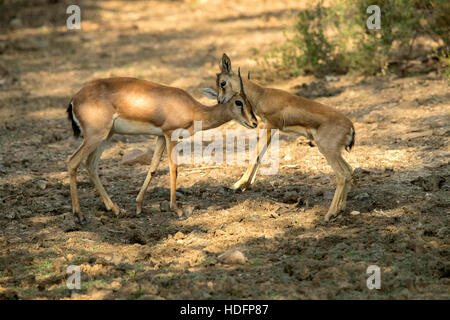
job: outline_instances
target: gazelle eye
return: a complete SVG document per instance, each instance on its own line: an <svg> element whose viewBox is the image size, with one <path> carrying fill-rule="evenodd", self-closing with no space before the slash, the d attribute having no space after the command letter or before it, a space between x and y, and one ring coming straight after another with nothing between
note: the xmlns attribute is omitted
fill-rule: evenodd
<svg viewBox="0 0 450 320"><path fill-rule="evenodd" d="M223 89L226 85L227 84L226 81L222 81L220 84L220 85Z"/></svg>
<svg viewBox="0 0 450 320"><path fill-rule="evenodd" d="M243 107L243 102L239 100L236 100L235 103L235 105L239 107Z"/></svg>

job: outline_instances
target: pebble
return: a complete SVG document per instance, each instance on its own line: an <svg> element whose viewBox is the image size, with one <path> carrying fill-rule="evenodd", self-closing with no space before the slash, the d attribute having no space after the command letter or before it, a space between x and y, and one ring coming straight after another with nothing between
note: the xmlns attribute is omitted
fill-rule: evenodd
<svg viewBox="0 0 450 320"><path fill-rule="evenodd" d="M236 249L231 249L222 254L218 256L218 261L224 264L244 264L248 261L244 254L240 251Z"/></svg>
<svg viewBox="0 0 450 320"><path fill-rule="evenodd" d="M42 190L45 190L47 186L47 181L43 180L39 180L36 182L36 186Z"/></svg>

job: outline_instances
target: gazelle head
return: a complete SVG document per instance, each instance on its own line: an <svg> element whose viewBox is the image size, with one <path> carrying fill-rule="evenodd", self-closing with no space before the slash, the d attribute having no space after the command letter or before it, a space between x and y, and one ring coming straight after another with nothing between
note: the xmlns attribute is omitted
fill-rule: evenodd
<svg viewBox="0 0 450 320"><path fill-rule="evenodd" d="M225 104L228 111L233 119L242 125L250 129L256 128L258 123L256 118L252 110L252 107L245 94L243 83L240 73L240 68L238 71L238 85L239 91L232 92L231 96L226 101L220 102ZM209 88L204 88L203 92L208 98L215 99L219 102L219 98L216 90Z"/></svg>
<svg viewBox="0 0 450 320"><path fill-rule="evenodd" d="M221 72L217 74L216 83L217 94L216 96L218 103L224 103L230 100L233 96L239 90L241 79L232 71L231 62L228 56L224 53L220 62L219 61L219 65ZM211 97L210 94L206 96ZM207 90L213 90L212 88Z"/></svg>

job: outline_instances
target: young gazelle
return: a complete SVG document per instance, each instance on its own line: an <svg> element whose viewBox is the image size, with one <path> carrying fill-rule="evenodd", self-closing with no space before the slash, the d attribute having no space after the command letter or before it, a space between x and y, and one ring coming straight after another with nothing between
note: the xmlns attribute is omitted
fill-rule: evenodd
<svg viewBox="0 0 450 320"><path fill-rule="evenodd" d="M175 194L177 173L176 152L171 155L178 141L171 141L171 133L177 129L187 129L192 135L194 130L194 121L202 121L202 131L217 127L231 120L235 120L247 128L253 128L257 127L257 121L246 98L241 80L240 91L234 94L227 103L209 107L198 102L184 90L134 78L110 78L92 81L85 85L72 99L67 110L76 137L82 132L84 139L77 151L69 158L68 167L73 211L83 225L87 222L80 210L80 206L78 198L76 176L79 165L85 158L89 175L104 202L107 210L111 210L118 216L119 208L111 200L104 188L97 173L98 163L106 142L114 133L125 134L145 134L158 136L154 154L148 174L136 200L137 204L137 214L141 213L143 199L153 174L157 169L163 152L166 146L169 155L170 177L170 208L182 219L186 218L181 209L177 207Z"/></svg>
<svg viewBox="0 0 450 320"><path fill-rule="evenodd" d="M325 217L326 221L336 216L345 209L347 195L351 186L352 168L344 159L341 154L343 147L349 152L355 143L355 131L352 122L342 114L329 106L297 96L281 90L262 87L249 80L245 80L246 93L256 115L262 119L267 130L267 146L263 140L258 143L257 159L249 167L240 180L233 185L232 189L246 190L254 181L259 163L271 141L271 129L277 129L289 132L294 132L316 141L319 151L323 154L335 173L337 187L330 207ZM232 70L230 58L224 53L220 63L221 72L217 76L216 83L217 89L204 89L204 93L210 98L215 99L220 103L227 103L239 87L239 80Z"/></svg>

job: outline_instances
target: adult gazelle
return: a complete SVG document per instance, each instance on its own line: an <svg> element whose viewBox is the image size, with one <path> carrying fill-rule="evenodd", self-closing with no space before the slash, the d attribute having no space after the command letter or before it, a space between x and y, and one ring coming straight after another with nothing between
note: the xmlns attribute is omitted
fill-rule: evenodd
<svg viewBox="0 0 450 320"><path fill-rule="evenodd" d="M316 142L319 150L324 156L336 175L336 190L328 211L325 217L326 221L336 216L345 209L347 196L351 187L352 169L341 155L342 149L351 150L355 141L355 130L351 121L341 113L329 106L291 94L282 90L263 87L248 79L244 81L247 97L256 115L260 117L264 123L264 127L267 131L267 144L263 142L258 143L258 152L256 161L253 161L239 181L234 184L232 189L246 190L254 181L259 163L271 141L271 130L276 129L293 132L303 135ZM230 58L224 53L220 63L221 72L217 74L216 85L216 90L212 89L204 90L205 94L221 103L228 103L235 93L239 91L241 79L232 70Z"/></svg>
<svg viewBox="0 0 450 320"><path fill-rule="evenodd" d="M137 214L141 214L143 199L153 174L157 169L163 152L166 147L169 155L170 177L170 208L182 219L186 218L182 210L176 205L176 183L177 173L176 152L172 153L178 141L171 141L171 133L178 129L185 129L194 134L194 121L202 121L202 130L213 129L233 119L247 128L255 128L258 124L245 94L242 79L240 81L240 89L224 104L219 104L212 106L206 106L197 101L184 90L143 80L122 77L96 80L88 83L77 93L73 97L67 110L75 136L83 134L84 140L76 152L69 158L68 167L73 214L77 216L80 223L84 224L88 221L81 212L78 196L76 179L78 166L85 158L89 175L100 195L107 209L119 214L119 207L113 203L104 188L97 173L98 163L106 142L114 133L123 134L141 134L157 136L156 146L148 174L136 200L137 206Z"/></svg>

